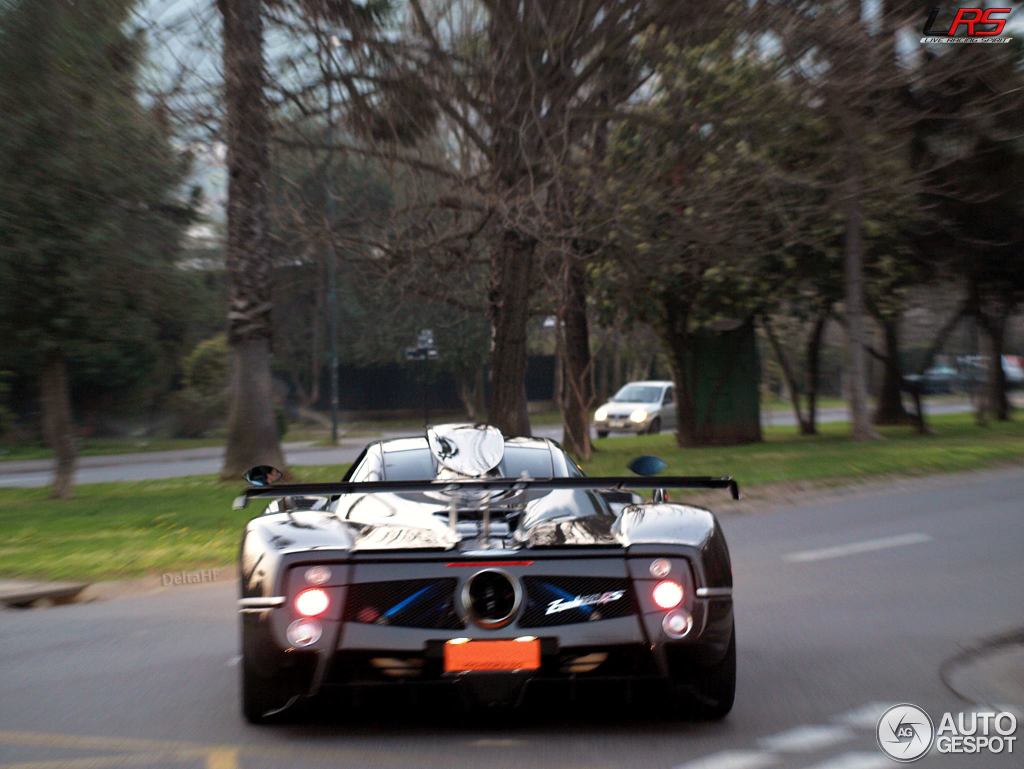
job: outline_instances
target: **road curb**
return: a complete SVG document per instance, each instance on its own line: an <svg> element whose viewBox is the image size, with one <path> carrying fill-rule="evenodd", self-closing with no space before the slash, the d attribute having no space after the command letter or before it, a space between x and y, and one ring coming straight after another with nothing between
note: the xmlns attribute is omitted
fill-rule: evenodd
<svg viewBox="0 0 1024 769"><path fill-rule="evenodd" d="M975 647L963 651L943 664L940 674L944 684L957 696L973 704L997 710L1010 709L1024 716L1024 628L1019 628L987 639Z"/></svg>
<svg viewBox="0 0 1024 769"><path fill-rule="evenodd" d="M77 468L99 468L138 464L145 464L163 461L197 461L222 457L225 449L223 445L183 449L173 449L161 451L142 451L118 454L100 454L80 456L76 461ZM24 473L52 471L55 461L51 458L24 460L0 460L0 475L13 475ZM312 441L287 442L281 447L287 453L299 454L322 449Z"/></svg>
<svg viewBox="0 0 1024 769"><path fill-rule="evenodd" d="M192 588L238 581L236 565L230 564L221 566L191 569L120 580L103 580L95 582L49 582L0 579L0 609L6 608L16 610L91 603L179 588Z"/></svg>
<svg viewBox="0 0 1024 769"><path fill-rule="evenodd" d="M89 587L89 583L79 582L45 582L18 580L0 580L0 604L7 607L18 608L28 608L39 604L57 605L77 602L84 590Z"/></svg>

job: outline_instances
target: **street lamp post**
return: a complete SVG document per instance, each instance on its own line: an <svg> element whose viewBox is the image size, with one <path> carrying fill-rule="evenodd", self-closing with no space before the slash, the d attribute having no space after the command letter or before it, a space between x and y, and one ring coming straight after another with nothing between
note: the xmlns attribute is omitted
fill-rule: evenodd
<svg viewBox="0 0 1024 769"><path fill-rule="evenodd" d="M327 288L326 309L328 317L328 355L330 402L331 438L332 446L338 443L339 380L338 371L337 273L336 255L333 238L333 223L336 215L335 202L330 182L331 151L330 147L333 136L333 98L332 85L329 77L326 84L326 142L323 180L325 200L326 234ZM326 66L328 74L332 71L333 57L332 51L328 49ZM331 38L332 48L336 46Z"/></svg>

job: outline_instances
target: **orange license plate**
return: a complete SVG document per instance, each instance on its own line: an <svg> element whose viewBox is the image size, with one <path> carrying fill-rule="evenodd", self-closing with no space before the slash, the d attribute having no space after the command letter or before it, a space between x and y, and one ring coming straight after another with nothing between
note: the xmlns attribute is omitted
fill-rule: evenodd
<svg viewBox="0 0 1024 769"><path fill-rule="evenodd" d="M448 642L444 645L444 672L537 670L541 663L541 649L540 640L532 638L528 640L499 640Z"/></svg>

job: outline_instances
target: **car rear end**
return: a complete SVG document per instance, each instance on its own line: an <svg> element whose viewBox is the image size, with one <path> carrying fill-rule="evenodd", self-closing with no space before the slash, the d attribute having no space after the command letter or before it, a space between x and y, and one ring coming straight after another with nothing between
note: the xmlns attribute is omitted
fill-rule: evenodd
<svg viewBox="0 0 1024 769"><path fill-rule="evenodd" d="M405 556L356 554L344 561L312 563L307 558L284 571L286 602L273 610L280 657L286 657L306 681L295 689L309 695L320 690L355 691L386 686L407 691L427 687L455 687L479 702L512 704L542 689L598 684L679 681L689 667L724 654L731 632L731 596L699 589L705 579L689 553L664 549L646 554L594 548L496 556L490 554Z"/></svg>

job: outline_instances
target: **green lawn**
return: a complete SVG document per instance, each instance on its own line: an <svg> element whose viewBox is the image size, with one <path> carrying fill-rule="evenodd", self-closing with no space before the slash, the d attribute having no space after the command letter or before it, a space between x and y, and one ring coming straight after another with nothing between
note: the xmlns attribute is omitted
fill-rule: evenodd
<svg viewBox="0 0 1024 769"><path fill-rule="evenodd" d="M47 578L90 579L120 578L230 564L234 559L241 527L260 507L234 512L230 504L241 485L218 483L212 476L181 479L79 486L74 499L63 503L46 499L46 490L0 489L0 575ZM918 438L909 428L885 428L886 440L857 444L847 441L845 424L824 425L823 435L813 438L796 437L792 428L770 428L763 444L679 450L670 434L598 440L598 450L585 468L592 474L622 474L631 457L644 453L656 453L668 461L670 474L734 474L746 489L770 483L804 481L831 485L889 476L923 475L973 469L1009 462L1024 462L1024 421L976 427L970 415L951 415L931 419L936 435ZM343 467L297 468L301 480L329 480L341 476Z"/></svg>
<svg viewBox="0 0 1024 769"><path fill-rule="evenodd" d="M679 449L672 435L617 437L596 441L598 450L585 468L591 475L622 473L630 459L638 454L649 453L661 456L670 465L666 473L686 475L733 475L745 486L791 481L812 481L830 485L892 475L915 476L967 470L1015 460L1024 460L1024 421L991 424L987 427L976 427L971 414L939 415L928 420L935 435L919 436L909 427L880 428L885 439L873 442L856 443L848 440L848 425L843 423L822 424L820 437L800 437L792 426L767 428L764 443L738 446Z"/></svg>
<svg viewBox="0 0 1024 769"><path fill-rule="evenodd" d="M238 512L230 506L243 484L218 482L214 476L196 476L176 479L83 485L76 488L74 500L62 501L49 500L45 489L0 489L0 575L57 579L100 579L121 578L229 564L234 560L243 523L261 510L256 504ZM306 467L296 470L297 480L325 481L339 479L345 467Z"/></svg>

